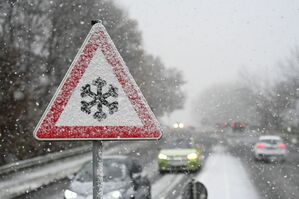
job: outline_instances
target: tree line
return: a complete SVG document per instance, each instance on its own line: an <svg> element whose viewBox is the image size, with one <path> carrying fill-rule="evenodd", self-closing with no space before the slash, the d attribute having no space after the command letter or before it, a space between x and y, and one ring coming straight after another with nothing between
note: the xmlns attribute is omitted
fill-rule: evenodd
<svg viewBox="0 0 299 199"><path fill-rule="evenodd" d="M30 0L26 1L6 0L0 3L0 97L0 152L0 165L10 162L44 154L50 151L57 151L84 144L80 142L39 142L34 139L32 133L41 115L54 93L91 27L90 22L93 18L101 20L111 37L152 109L157 116L163 116L183 107L185 97L181 87L185 82L181 72L174 68L165 67L160 58L151 55L144 50L142 43L142 35L136 20L130 19L125 11L124 11L112 1L100 0L62 0L48 1Z"/></svg>
<svg viewBox="0 0 299 199"><path fill-rule="evenodd" d="M298 49L291 50L291 56L283 62L271 67L261 70L257 73L251 72L245 68L239 71L238 76L234 81L225 83L221 82L211 86L199 94L196 100L197 106L193 113L198 122L202 125L213 126L223 123L233 121L238 121L245 122L249 128L258 129L265 132L272 130L283 133L299 133L299 53Z"/></svg>

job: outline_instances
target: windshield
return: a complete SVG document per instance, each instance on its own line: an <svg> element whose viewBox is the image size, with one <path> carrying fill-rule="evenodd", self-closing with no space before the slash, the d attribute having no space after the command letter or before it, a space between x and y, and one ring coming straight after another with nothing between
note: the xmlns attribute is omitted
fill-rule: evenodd
<svg viewBox="0 0 299 199"><path fill-rule="evenodd" d="M187 184L194 179L207 186L209 199L299 199L299 0L0 0L0 199L52 199L93 198L91 185L94 179L103 176L105 197L100 198L172 199L196 197L191 193L184 195ZM88 164L95 157L104 159L103 175L92 174L92 165ZM80 186L78 193L72 189L73 184ZM89 186L87 196L82 193Z"/></svg>
<svg viewBox="0 0 299 199"><path fill-rule="evenodd" d="M105 182L114 181L119 181L124 180L127 175L126 167L125 164L117 162L117 161L110 160L106 160L103 164L103 168L104 174L103 178ZM76 177L76 180L83 182L92 182L93 180L93 176L92 165L93 164L89 163L82 168Z"/></svg>
<svg viewBox="0 0 299 199"><path fill-rule="evenodd" d="M103 175L104 181L118 181L123 180L128 176L127 173L127 169L125 164L121 163L111 160L107 160L103 162L104 166L104 177Z"/></svg>
<svg viewBox="0 0 299 199"><path fill-rule="evenodd" d="M185 139L181 140L176 140L168 141L165 145L164 143L163 148L168 149L189 149L194 147L191 140Z"/></svg>

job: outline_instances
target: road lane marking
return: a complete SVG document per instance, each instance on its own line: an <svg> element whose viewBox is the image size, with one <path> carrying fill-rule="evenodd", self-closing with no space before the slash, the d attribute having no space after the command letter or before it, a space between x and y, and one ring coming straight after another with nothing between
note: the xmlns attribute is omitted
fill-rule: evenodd
<svg viewBox="0 0 299 199"><path fill-rule="evenodd" d="M152 197L156 199L164 199L171 190L182 180L185 175L183 174L165 174L164 176L155 182L152 186Z"/></svg>

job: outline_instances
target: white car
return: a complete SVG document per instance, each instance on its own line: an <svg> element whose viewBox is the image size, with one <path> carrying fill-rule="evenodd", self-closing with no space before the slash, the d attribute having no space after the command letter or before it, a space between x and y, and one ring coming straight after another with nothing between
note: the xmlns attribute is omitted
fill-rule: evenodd
<svg viewBox="0 0 299 199"><path fill-rule="evenodd" d="M255 145L254 147L254 151L255 159L258 160L265 160L273 162L274 161L285 161L287 155L287 151L286 144L285 144L280 136L268 135L266 136L261 136L258 141Z"/></svg>

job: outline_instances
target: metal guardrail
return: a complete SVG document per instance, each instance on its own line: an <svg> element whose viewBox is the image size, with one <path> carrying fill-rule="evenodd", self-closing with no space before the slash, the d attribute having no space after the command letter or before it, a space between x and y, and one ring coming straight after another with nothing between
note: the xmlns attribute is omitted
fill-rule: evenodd
<svg viewBox="0 0 299 199"><path fill-rule="evenodd" d="M66 158L81 154L87 152L91 151L91 145L87 145L85 146L79 147L59 152L51 153L43 156L39 156L34 158L16 162L8 164L5 165L0 167L0 176L4 175L21 170L31 167L40 165L51 162L57 160Z"/></svg>

